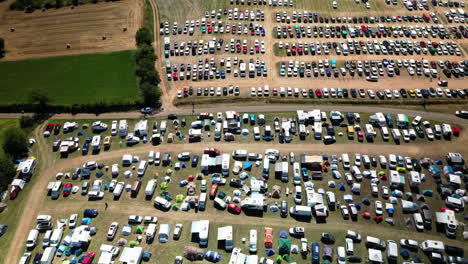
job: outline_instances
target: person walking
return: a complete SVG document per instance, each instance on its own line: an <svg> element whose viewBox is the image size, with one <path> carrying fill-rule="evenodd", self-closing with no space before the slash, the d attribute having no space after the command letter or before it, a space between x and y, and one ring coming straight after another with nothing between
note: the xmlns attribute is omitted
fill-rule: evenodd
<svg viewBox="0 0 468 264"><path fill-rule="evenodd" d="M105 202L105 209L106 211L108 207L108 203L106 202Z"/></svg>

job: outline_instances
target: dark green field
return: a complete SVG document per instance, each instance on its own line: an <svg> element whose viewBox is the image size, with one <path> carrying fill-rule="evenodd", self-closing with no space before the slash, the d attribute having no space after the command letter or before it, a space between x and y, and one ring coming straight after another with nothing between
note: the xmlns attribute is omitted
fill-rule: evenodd
<svg viewBox="0 0 468 264"><path fill-rule="evenodd" d="M0 62L0 71L2 78L0 78L0 104L27 103L31 89L40 89L46 91L51 99L51 104L58 105L85 104L99 102L117 103L134 102L139 96L135 74L134 51L123 51L111 53L69 56L6 62Z"/></svg>

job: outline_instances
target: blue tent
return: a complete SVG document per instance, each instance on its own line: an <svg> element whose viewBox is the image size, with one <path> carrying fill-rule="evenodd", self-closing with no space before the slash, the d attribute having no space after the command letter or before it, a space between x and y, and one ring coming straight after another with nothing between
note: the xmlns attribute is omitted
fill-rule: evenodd
<svg viewBox="0 0 468 264"><path fill-rule="evenodd" d="M252 167L252 163L251 161L247 161L244 163L243 170L247 170L250 171Z"/></svg>
<svg viewBox="0 0 468 264"><path fill-rule="evenodd" d="M186 168L187 166L186 162L183 162L181 166L182 168Z"/></svg>
<svg viewBox="0 0 468 264"><path fill-rule="evenodd" d="M424 189L423 191L422 189L422 194L425 196L432 197L433 195L433 190L428 189Z"/></svg>
<svg viewBox="0 0 468 264"><path fill-rule="evenodd" d="M405 258L405 260L409 258L410 255L408 250L404 248L401 248L400 251L400 255L404 260Z"/></svg>
<svg viewBox="0 0 468 264"><path fill-rule="evenodd" d="M144 252L142 258L144 261L149 261L152 256L152 253L148 252Z"/></svg>
<svg viewBox="0 0 468 264"><path fill-rule="evenodd" d="M345 183L343 182L339 182L338 185L338 189L341 191L345 191L346 189Z"/></svg>
<svg viewBox="0 0 468 264"><path fill-rule="evenodd" d="M362 210L361 209L361 203L354 203L355 206L358 211Z"/></svg>
<svg viewBox="0 0 468 264"><path fill-rule="evenodd" d="M79 136L85 135L84 134L84 132L82 131L80 131L76 134Z"/></svg>
<svg viewBox="0 0 468 264"><path fill-rule="evenodd" d="M83 218L81 221L81 225L89 225L91 222L91 218L85 217L87 218Z"/></svg>
<svg viewBox="0 0 468 264"><path fill-rule="evenodd" d="M275 250L271 248L270 249L266 249L265 253L266 253L267 256L271 256L275 255Z"/></svg>
<svg viewBox="0 0 468 264"><path fill-rule="evenodd" d="M208 250L209 251L205 251L204 255L205 259L211 262L212 262L216 263L221 261L221 254L218 253L214 251Z"/></svg>
<svg viewBox="0 0 468 264"><path fill-rule="evenodd" d="M239 178L242 180L244 180L248 178L249 176L250 175L246 172L242 172L241 174L240 172Z"/></svg>
<svg viewBox="0 0 468 264"><path fill-rule="evenodd" d="M279 235L280 238L287 238L288 237L288 233L284 230L280 230Z"/></svg>

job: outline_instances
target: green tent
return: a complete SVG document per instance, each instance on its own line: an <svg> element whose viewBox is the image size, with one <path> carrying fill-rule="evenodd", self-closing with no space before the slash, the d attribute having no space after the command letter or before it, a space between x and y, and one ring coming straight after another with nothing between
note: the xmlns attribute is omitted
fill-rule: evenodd
<svg viewBox="0 0 468 264"><path fill-rule="evenodd" d="M168 182L163 182L160 184L160 188L164 190L168 188Z"/></svg>
<svg viewBox="0 0 468 264"><path fill-rule="evenodd" d="M178 194L175 199L176 202L182 202L184 199L184 195L182 194Z"/></svg>
<svg viewBox="0 0 468 264"><path fill-rule="evenodd" d="M178 211L180 207L178 204L174 204L172 207L172 208L174 211Z"/></svg>
<svg viewBox="0 0 468 264"><path fill-rule="evenodd" d="M282 256L282 258L288 262L289 262L290 258L289 254L291 249L291 242L289 239L285 238L280 238L279 241L279 250L278 254Z"/></svg>
<svg viewBox="0 0 468 264"><path fill-rule="evenodd" d="M144 231L144 226L142 225L140 225L136 227L136 233L138 234L142 234Z"/></svg>
<svg viewBox="0 0 468 264"><path fill-rule="evenodd" d="M137 241L130 241L129 245L130 247L134 247L139 246L139 242Z"/></svg>
<svg viewBox="0 0 468 264"><path fill-rule="evenodd" d="M369 198L367 197L363 197L361 200L362 203L368 206L369 206L371 202Z"/></svg>

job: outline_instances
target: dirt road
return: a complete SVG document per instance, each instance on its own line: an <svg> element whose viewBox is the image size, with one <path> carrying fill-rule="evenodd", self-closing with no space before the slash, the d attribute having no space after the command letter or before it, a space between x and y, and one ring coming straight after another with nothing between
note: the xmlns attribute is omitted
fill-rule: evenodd
<svg viewBox="0 0 468 264"><path fill-rule="evenodd" d="M325 111L337 110L344 112L359 112L368 113L383 112L393 114L402 113L411 116L421 115L424 119L451 122L462 124L468 124L468 119L462 119L450 114L433 112L428 112L413 110L393 108L369 106L351 105L347 106L339 105L265 105L247 106L233 106L217 105L211 108L197 108L194 110L198 113L205 112L223 112L228 110L232 110L240 112L280 112L295 111L299 109L307 111L318 109ZM52 119L70 120L91 119L112 119L135 118L143 118L142 114L138 112L117 112L115 113L107 113L97 116L94 114L88 114L84 113L75 115L69 114L57 114L50 118ZM192 108L175 108L171 110L165 109L163 111L147 117L158 116L165 116L171 113L186 115L192 114ZM24 114L14 113L0 113L0 119L19 118Z"/></svg>

